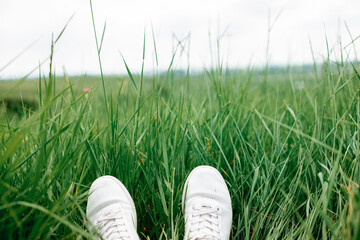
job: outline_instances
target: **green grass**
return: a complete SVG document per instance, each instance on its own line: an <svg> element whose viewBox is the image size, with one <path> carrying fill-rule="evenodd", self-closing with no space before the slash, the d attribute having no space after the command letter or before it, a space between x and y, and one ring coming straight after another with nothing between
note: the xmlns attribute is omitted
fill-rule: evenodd
<svg viewBox="0 0 360 240"><path fill-rule="evenodd" d="M89 237L86 226L85 208L89 186L97 177L106 174L116 176L126 185L134 199L138 214L139 233L142 237L178 239L183 237L184 221L180 206L184 181L192 168L203 164L212 165L221 172L227 183L232 197L233 215L232 239L296 239L342 238L354 239L359 236L359 130L360 123L359 88L359 77L349 65L325 63L320 74L316 77L310 73L292 75L291 68L285 73L270 75L266 88L261 83L262 72L232 72L216 70L208 74L183 76L168 75L145 79L141 97L127 77L106 78L109 114L107 116L100 79L76 78L62 84L62 89L51 91L53 79L41 79L46 88L38 94L39 108L23 116L10 118L6 112L0 114L0 202L0 235L6 238L66 238ZM87 82L92 90L87 98L81 89ZM32 81L32 85L39 85L39 81Z"/></svg>
<svg viewBox="0 0 360 240"><path fill-rule="evenodd" d="M233 212L232 239L360 239L360 164L359 159L360 141L360 80L358 63L332 62L329 56L321 66L314 69L302 68L282 68L280 72L256 70L229 71L220 65L201 74L180 74L171 67L164 75L155 72L153 76L133 75L129 72L129 77L108 77L102 74L98 77L57 77L52 73L35 81L24 81L9 92L0 96L1 101L11 96L23 102L24 97L36 100L37 108L22 110L24 114L14 115L3 106L0 114L0 236L5 239L71 239L92 238L87 228L85 212L89 186L97 177L107 174L117 177L125 184L134 200L138 215L138 231L141 238L156 239L183 239L184 223L181 207L181 196L186 177L195 166L207 164L216 167L226 180L232 199ZM1 89L11 89L8 83L0 82ZM92 88L87 97L82 88Z"/></svg>

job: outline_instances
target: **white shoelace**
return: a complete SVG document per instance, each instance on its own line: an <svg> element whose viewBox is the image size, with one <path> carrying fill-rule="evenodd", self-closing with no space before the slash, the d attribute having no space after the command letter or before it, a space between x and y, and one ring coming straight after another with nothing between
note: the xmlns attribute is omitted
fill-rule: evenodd
<svg viewBox="0 0 360 240"><path fill-rule="evenodd" d="M118 239L116 240L130 239L130 236L128 230L126 226L124 217L121 209L120 209L110 212L106 212L98 218L97 223L98 230L104 240L113 240Z"/></svg>
<svg viewBox="0 0 360 240"><path fill-rule="evenodd" d="M207 239L216 240L220 240L220 232L219 217L218 212L219 214L219 207L213 206L206 204L197 204L192 207L190 227L189 235L189 239L194 240L203 240Z"/></svg>

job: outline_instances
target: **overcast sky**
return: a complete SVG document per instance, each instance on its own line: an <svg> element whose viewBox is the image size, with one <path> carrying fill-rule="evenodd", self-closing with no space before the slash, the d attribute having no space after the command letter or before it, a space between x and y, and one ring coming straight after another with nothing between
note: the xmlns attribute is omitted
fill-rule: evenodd
<svg viewBox="0 0 360 240"><path fill-rule="evenodd" d="M343 48L352 41L345 25L347 25L353 38L360 36L360 0L203 0L133 0L129 1L119 0L93 0L93 5L98 36L100 38L105 20L107 25L101 54L104 72L108 74L126 73L119 51L123 54L130 68L136 73L141 67L144 30L146 37L145 69L150 72L155 68L152 28L155 36L160 70L168 67L177 38L183 41L184 50L176 59L176 68L186 68L188 63L188 53L191 70L200 70L204 67L209 67L211 63L211 53L216 54L216 38L220 37L220 55L225 64L231 67L263 66L266 61L266 51L269 21L273 24L270 32L269 57L271 64L299 64L312 62L309 40L311 41L316 60L321 61L326 52L325 34L327 35L330 48L334 47L333 60L339 55L339 43L340 36ZM56 46L54 58L56 73L61 76L65 68L69 74L99 74L99 69L89 1L85 0L0 0L0 69L35 41L29 49L12 63L0 72L0 78L21 77L36 67L49 56L52 32L57 36L73 14L74 15L63 35ZM355 56L354 49L350 46L344 49L345 55L349 52L352 60ZM44 72L48 72L48 62L41 67ZM354 42L359 50L360 39ZM210 52L210 42L212 47Z"/></svg>

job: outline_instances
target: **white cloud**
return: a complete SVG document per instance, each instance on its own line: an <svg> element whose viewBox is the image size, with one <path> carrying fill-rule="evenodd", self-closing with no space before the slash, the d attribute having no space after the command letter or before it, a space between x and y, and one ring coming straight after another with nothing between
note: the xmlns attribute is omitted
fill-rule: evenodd
<svg viewBox="0 0 360 240"><path fill-rule="evenodd" d="M147 47L146 66L148 71L153 68L153 47L151 29L152 23L156 39L160 64L160 68L165 69L170 62L173 44L173 33L181 39L191 32L190 63L193 68L199 68L210 63L209 38L208 34L209 30L214 38L228 27L227 31L221 42L221 53L225 61L231 66L245 66L250 63L257 65L263 65L265 61L265 52L267 40L267 30L269 11L273 21L277 13L281 13L270 34L270 50L272 63L299 63L310 62L312 58L308 42L310 38L318 60L325 51L325 29L331 45L335 45L339 35L343 38L344 45L351 41L344 24L346 20L354 38L360 34L360 16L357 11L360 7L360 0L305 0L301 1L287 0L223 0L173 1L157 0L153 1L137 0L130 1L108 0L93 0L93 4L97 30L100 36L104 21L108 22L102 52L104 70L108 73L125 73L118 50L124 54L131 69L138 71L141 65L143 33L146 26ZM90 13L89 0L39 0L35 1L17 0L17 1L0 1L0 31L2 35L0 39L0 68L36 39L41 38L34 46L0 74L3 78L7 76L22 76L50 54L51 32L58 34L69 18L75 13L74 17L56 48L55 60L57 72L61 73L64 66L70 74L98 73L98 66ZM182 60L178 60L179 66L186 67L186 56ZM48 65L43 66L46 73ZM359 40L355 44L359 46Z"/></svg>

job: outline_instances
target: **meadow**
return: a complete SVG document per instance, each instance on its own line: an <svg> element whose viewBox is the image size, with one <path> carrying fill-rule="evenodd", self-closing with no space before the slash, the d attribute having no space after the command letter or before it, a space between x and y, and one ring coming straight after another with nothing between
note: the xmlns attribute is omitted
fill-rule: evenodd
<svg viewBox="0 0 360 240"><path fill-rule="evenodd" d="M0 82L2 108L0 115L0 237L6 239L93 239L87 228L85 212L89 187L96 178L103 175L113 175L123 182L134 199L138 216L138 234L143 239L183 239L184 221L181 209L181 197L185 180L192 169L199 165L211 165L218 169L226 181L231 195L233 211L232 239L360 239L360 164L359 160L360 142L360 70L358 62L332 61L331 54L322 62L314 65L276 68L267 67L236 70L225 68L220 62L201 73L176 71L170 62L168 71L162 72L154 71L153 75L134 74L128 69L128 76L60 76L55 75L51 67L49 73L36 79Z"/></svg>

